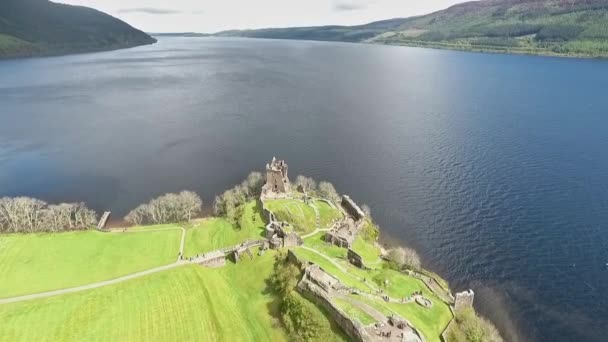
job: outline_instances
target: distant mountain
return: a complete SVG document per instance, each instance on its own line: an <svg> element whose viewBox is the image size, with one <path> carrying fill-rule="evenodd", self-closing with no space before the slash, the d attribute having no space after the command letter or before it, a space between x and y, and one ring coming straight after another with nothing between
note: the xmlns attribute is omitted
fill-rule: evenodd
<svg viewBox="0 0 608 342"><path fill-rule="evenodd" d="M120 20L104 13L90 8L55 3L45 0L0 0L0 58L20 57L63 54L117 49L155 43L155 39Z"/></svg>
<svg viewBox="0 0 608 342"><path fill-rule="evenodd" d="M608 0L484 0L458 4L441 11L422 16L400 19L394 19L356 26L338 26L306 27L219 32L217 36L234 36L264 38L275 38L377 43L396 45L421 46L466 50L571 56L608 57Z"/></svg>
<svg viewBox="0 0 608 342"><path fill-rule="evenodd" d="M151 36L156 37L208 37L212 35L210 34L203 33L189 32L173 32L171 33L149 33Z"/></svg>

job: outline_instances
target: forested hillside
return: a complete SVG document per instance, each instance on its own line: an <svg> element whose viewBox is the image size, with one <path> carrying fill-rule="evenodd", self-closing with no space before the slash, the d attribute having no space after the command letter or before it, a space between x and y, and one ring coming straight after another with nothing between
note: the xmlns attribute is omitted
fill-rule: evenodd
<svg viewBox="0 0 608 342"><path fill-rule="evenodd" d="M385 44L423 46L469 50L594 57L608 57L608 0L484 0L459 4L444 10L422 16L402 19L395 19L356 26L335 26L223 32L219 35L234 35L250 37L322 40L381 43Z"/></svg>
<svg viewBox="0 0 608 342"><path fill-rule="evenodd" d="M46 0L0 0L0 57L18 57L59 54L116 49L154 43L155 39L120 20L104 13L90 8L53 3Z"/></svg>

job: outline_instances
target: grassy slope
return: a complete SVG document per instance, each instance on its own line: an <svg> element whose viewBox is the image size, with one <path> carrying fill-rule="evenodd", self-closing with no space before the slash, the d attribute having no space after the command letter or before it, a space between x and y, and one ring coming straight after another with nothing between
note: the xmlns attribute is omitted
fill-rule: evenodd
<svg viewBox="0 0 608 342"><path fill-rule="evenodd" d="M372 243L366 241L360 236L358 236L353 244L352 249L360 255L363 259L366 264L373 264L379 262L380 258L379 259L380 253L380 249Z"/></svg>
<svg viewBox="0 0 608 342"><path fill-rule="evenodd" d="M376 323L376 320L364 311L355 306L349 302L345 300L341 299L334 299L335 304L349 316L357 320L363 325L368 325Z"/></svg>
<svg viewBox="0 0 608 342"><path fill-rule="evenodd" d="M286 337L279 328L272 328L273 317L271 313L276 312L272 296L266 289L266 282L272 271L273 253L266 253L266 255L234 265L229 263L225 268L209 269L194 265L181 267L108 287L73 294L0 306L0 336L9 341L285 341Z"/></svg>
<svg viewBox="0 0 608 342"><path fill-rule="evenodd" d="M96 231L18 235L0 235L0 273L2 277L0 284L0 297L7 297L71 287L110 279L174 262L178 253L181 236L181 229L131 233L103 233Z"/></svg>
<svg viewBox="0 0 608 342"><path fill-rule="evenodd" d="M298 200L288 199L280 199L276 200L269 200L265 202L269 210L273 211L279 221L285 221L293 225L296 231L302 234L314 231L316 227L316 216L313 208Z"/></svg>
<svg viewBox="0 0 608 342"><path fill-rule="evenodd" d="M392 311L411 321L414 326L419 329L428 341L439 341L439 336L452 317L448 306L430 292L424 283L418 279L414 278L393 270L382 268L382 264L378 264L374 270L363 270L350 265L345 259L345 250L334 246L329 246L320 240L320 233L305 240L305 246L315 249L332 258L347 271L342 271L326 259L312 252L301 249L295 249L296 254L300 257L317 264L347 285L372 294L375 288L380 288L393 298L401 298L409 296L415 291L423 290L424 296L433 301L433 307L429 309L424 308L415 303L402 304L396 303L387 304L382 300L371 300L355 295L355 299L364 301L389 315ZM367 322L365 318L360 316L360 310L337 303L354 318ZM364 242L370 252L370 259L372 250L370 243ZM384 280L388 280L388 285L384 285ZM373 289L370 284L374 285Z"/></svg>
<svg viewBox="0 0 608 342"><path fill-rule="evenodd" d="M264 223L262 217L256 209L256 203L253 201L246 204L241 221L240 229L235 228L226 220L222 218L209 218L202 221L187 231L187 236L184 251L184 255L187 257L225 247L233 246L248 239L258 239L262 238L264 227Z"/></svg>
<svg viewBox="0 0 608 342"><path fill-rule="evenodd" d="M342 217L342 213L338 210L332 207L327 203L323 201L315 200L314 204L317 208L319 212L320 218L320 224L322 228L329 228L335 220Z"/></svg>

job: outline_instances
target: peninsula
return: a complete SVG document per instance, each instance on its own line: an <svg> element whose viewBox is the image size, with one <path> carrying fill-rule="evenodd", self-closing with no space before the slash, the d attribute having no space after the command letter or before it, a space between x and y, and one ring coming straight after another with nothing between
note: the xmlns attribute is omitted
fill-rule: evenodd
<svg viewBox="0 0 608 342"><path fill-rule="evenodd" d="M156 43L155 39L143 32L114 17L91 8L61 4L45 0L1 0L0 5L0 58L31 57L112 50Z"/></svg>
<svg viewBox="0 0 608 342"><path fill-rule="evenodd" d="M191 191L163 195L132 210L124 219L133 226L107 229L108 211L97 221L96 214L81 203L50 205L42 201L24 197L0 199L0 243L3 251L0 266L4 279L0 284L0 335L12 341L92 340L165 341L169 340L250 341L502 341L493 325L473 312L474 291L470 289L453 294L445 280L423 268L415 251L401 247L387 249L378 242L380 232L373 220L371 210L345 194L339 195L332 184L301 176L290 182L288 163L274 158L266 165L264 173L253 172L240 184L216 197L213 206L214 216L200 218L203 200Z"/></svg>

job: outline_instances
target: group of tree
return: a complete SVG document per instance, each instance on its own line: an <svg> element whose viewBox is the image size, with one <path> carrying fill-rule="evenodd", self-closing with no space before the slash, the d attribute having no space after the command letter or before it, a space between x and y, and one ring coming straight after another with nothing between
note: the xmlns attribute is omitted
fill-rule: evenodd
<svg viewBox="0 0 608 342"><path fill-rule="evenodd" d="M183 191L179 193L168 193L152 200L148 204L143 204L134 209L125 216L125 220L130 223L135 225L146 224L158 224L169 223L186 222L195 217L201 213L203 203L201 199L196 193L189 191Z"/></svg>
<svg viewBox="0 0 608 342"><path fill-rule="evenodd" d="M213 207L214 214L217 216L222 216L227 218L234 225L238 226L240 218L243 212L244 204L259 197L264 183L264 178L260 172L251 172L241 184L237 185L231 189L225 191L222 195L216 196Z"/></svg>
<svg viewBox="0 0 608 342"><path fill-rule="evenodd" d="M0 199L0 232L5 233L57 232L62 231L87 229L95 225L97 220L96 213L92 210L87 208L84 203L73 203L49 204L44 201L38 199L26 197L18 197L14 198L4 197Z"/></svg>
<svg viewBox="0 0 608 342"><path fill-rule="evenodd" d="M307 191L307 193L328 199L329 199L335 202L339 202L341 197L340 196L333 185L329 182L323 181L317 184L317 182L312 178L300 175L296 176L295 185L300 186Z"/></svg>
<svg viewBox="0 0 608 342"><path fill-rule="evenodd" d="M280 301L280 308L281 320L292 341L329 341L333 340L334 335L329 321L319 309L311 302L302 297L295 289L301 273L300 268L296 265L288 260L286 252L280 250L275 257L274 271L271 281L274 290L278 295Z"/></svg>
<svg viewBox="0 0 608 342"><path fill-rule="evenodd" d="M451 324L448 333L448 340L452 341L475 342L502 342L503 340L498 331L492 323L486 319L477 315L472 308L457 310L455 317L455 324Z"/></svg>

